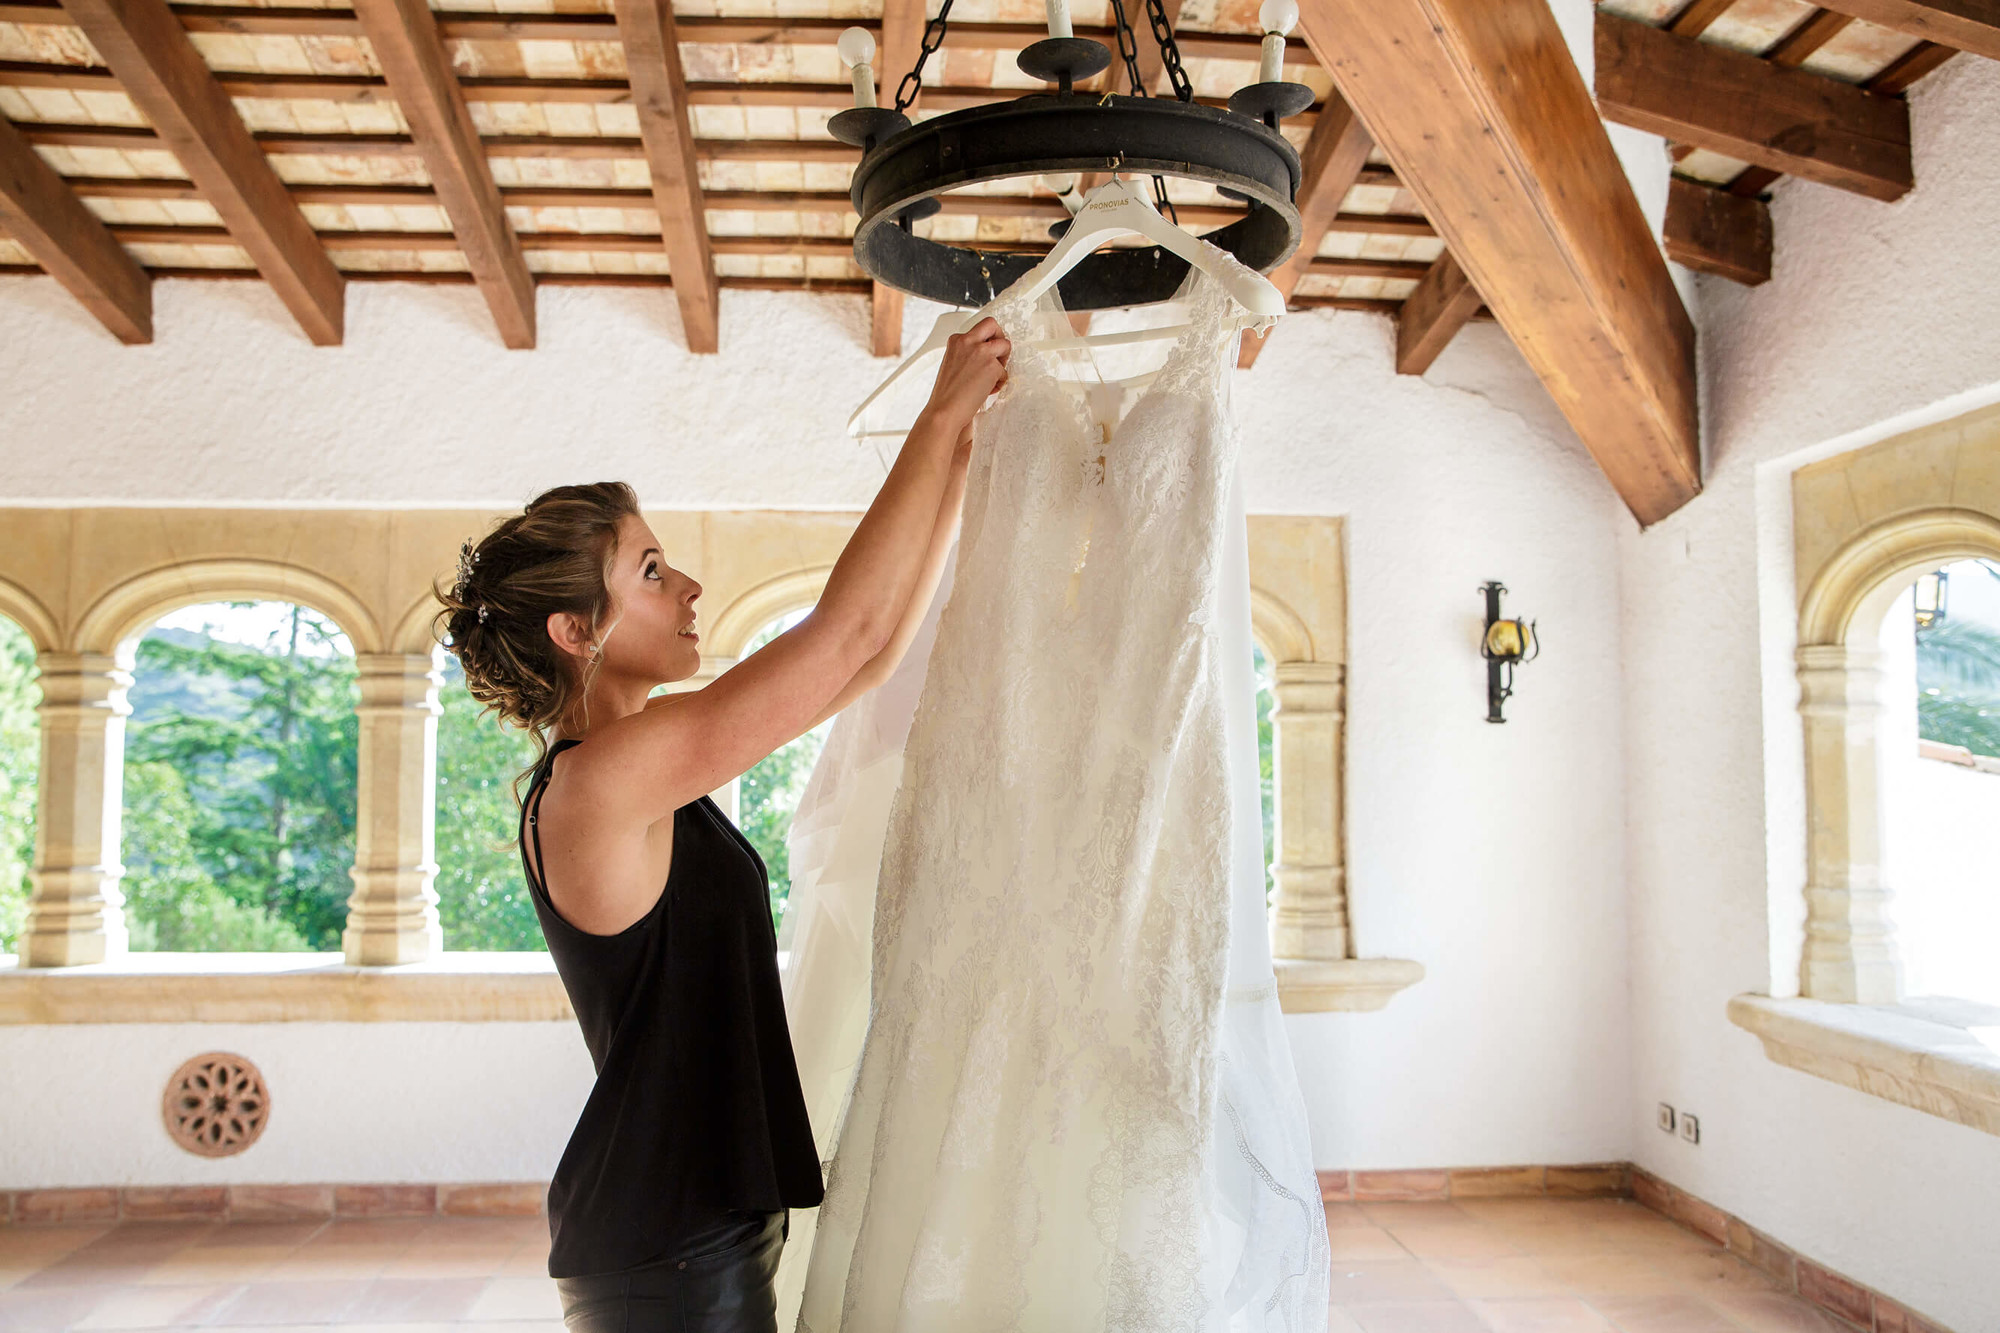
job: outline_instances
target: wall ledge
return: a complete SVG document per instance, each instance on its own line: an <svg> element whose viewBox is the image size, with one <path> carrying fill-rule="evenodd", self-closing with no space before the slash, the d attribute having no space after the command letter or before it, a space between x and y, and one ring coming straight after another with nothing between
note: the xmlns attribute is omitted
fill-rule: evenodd
<svg viewBox="0 0 2000 1333"><path fill-rule="evenodd" d="M0 1025L228 1022L504 1022L571 1021L574 1015L548 954L451 952L425 963L378 967L349 967L339 953L130 953L104 963L58 968L22 968L14 958L0 956Z"/></svg>
<svg viewBox="0 0 2000 1333"><path fill-rule="evenodd" d="M1865 1006L1747 994L1733 997L1727 1009L1729 1020L1760 1038L1771 1061L1991 1134L2000 1135L2000 1008L1965 1001L1934 999L1909 1001L1893 1006Z"/></svg>
<svg viewBox="0 0 2000 1333"><path fill-rule="evenodd" d="M1385 1007L1395 994L1421 980L1425 974L1422 964L1413 961L1392 959L1311 960L1279 958L1274 962L1282 1012L1289 1013L1377 1011Z"/></svg>

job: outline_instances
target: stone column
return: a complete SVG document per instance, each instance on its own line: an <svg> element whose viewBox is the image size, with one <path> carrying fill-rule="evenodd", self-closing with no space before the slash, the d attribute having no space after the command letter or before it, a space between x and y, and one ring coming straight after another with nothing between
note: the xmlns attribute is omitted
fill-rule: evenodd
<svg viewBox="0 0 2000 1333"><path fill-rule="evenodd" d="M1890 896L1881 876L1881 804L1878 736L1883 678L1877 651L1838 645L1800 645L1797 656L1805 739L1808 836L1805 937L1800 984L1804 996L1834 1003L1890 1004L1900 999L1900 973L1892 931L1884 911Z"/></svg>
<svg viewBox="0 0 2000 1333"><path fill-rule="evenodd" d="M430 654L358 654L359 726L356 863L350 872L355 883L342 940L347 963L354 965L390 965L424 961L442 952L442 935L433 883L438 869L434 859L436 744L441 678Z"/></svg>
<svg viewBox="0 0 2000 1333"><path fill-rule="evenodd" d="M1339 663L1288 661L1274 664L1273 728L1275 899L1270 930L1274 958L1325 961L1345 959L1349 952L1342 823L1343 815L1340 755L1344 714L1344 676Z"/></svg>
<svg viewBox="0 0 2000 1333"><path fill-rule="evenodd" d="M120 861L123 747L131 675L110 655L45 652L40 655L40 763L32 898L27 909L20 954L23 966L65 966L100 962L124 953L128 942L119 882L125 870Z"/></svg>

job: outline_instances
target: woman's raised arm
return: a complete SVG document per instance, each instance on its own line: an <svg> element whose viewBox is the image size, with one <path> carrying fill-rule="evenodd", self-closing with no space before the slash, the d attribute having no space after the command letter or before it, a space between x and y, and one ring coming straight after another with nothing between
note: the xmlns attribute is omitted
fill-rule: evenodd
<svg viewBox="0 0 2000 1333"><path fill-rule="evenodd" d="M738 776L829 714L862 672L915 632L902 633L924 581L934 589L950 534L939 529L956 521L956 496L963 486L962 437L972 418L1004 378L1009 344L990 317L950 340L929 402L907 436L888 477L836 563L818 605L801 623L703 689L683 696L671 707L649 708L590 731L590 743L572 752L570 778L603 820L645 826Z"/></svg>

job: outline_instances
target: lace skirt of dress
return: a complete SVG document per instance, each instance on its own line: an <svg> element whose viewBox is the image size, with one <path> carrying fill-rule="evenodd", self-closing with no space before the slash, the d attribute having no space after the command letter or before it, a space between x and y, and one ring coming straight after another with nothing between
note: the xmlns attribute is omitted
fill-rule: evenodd
<svg viewBox="0 0 2000 1333"><path fill-rule="evenodd" d="M806 1277L810 1227L797 1227L779 1279L781 1314L804 1300L800 1329L1236 1330L1277 1333L1324 1326L1327 1249L1302 1104L1279 1013L1266 933L1244 517L1230 450L1211 442L1206 477L1154 476L1190 513L1179 531L1173 512L1100 512L1078 530L1063 517L1015 512L1035 486L1061 494L1095 449L1003 459L1019 478L976 474L956 602L931 658L938 609L893 681L839 720L794 820L786 1000L822 1156L840 1144ZM1181 612L1146 632L1112 603L1167 576L1143 552L1203 569ZM887 912L868 947L885 830L920 692L913 789L896 795ZM1004 648L1027 636L1032 698L1007 696ZM994 614L1025 574L1061 591ZM1045 632L1096 615L1120 644ZM952 754L967 747L1003 781L953 774ZM954 846L920 845L925 831L950 828Z"/></svg>

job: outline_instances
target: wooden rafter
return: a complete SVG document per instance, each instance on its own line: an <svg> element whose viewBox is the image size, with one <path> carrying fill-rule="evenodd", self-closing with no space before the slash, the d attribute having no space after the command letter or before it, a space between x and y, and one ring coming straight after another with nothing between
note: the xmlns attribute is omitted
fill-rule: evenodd
<svg viewBox="0 0 2000 1333"><path fill-rule="evenodd" d="M671 0L616 0L615 11L637 113L674 289L690 350L711 354L719 349L719 292L711 254L684 77Z"/></svg>
<svg viewBox="0 0 2000 1333"><path fill-rule="evenodd" d="M100 221L6 119L0 117L0 225L123 343L140 344L152 341L152 307L150 279Z"/></svg>
<svg viewBox="0 0 2000 1333"><path fill-rule="evenodd" d="M1759 285L1771 277L1773 233L1768 203L1758 198L1746 197L1677 176L1671 181L1663 231L1663 244L1669 258L1690 268L1730 279L1745 285Z"/></svg>
<svg viewBox="0 0 2000 1333"><path fill-rule="evenodd" d="M1422 375L1455 336L1482 306L1482 297L1449 252L1436 260L1405 302L1397 318L1396 369L1401 374Z"/></svg>
<svg viewBox="0 0 2000 1333"><path fill-rule="evenodd" d="M1826 8L1890 29L1910 34L1935 44L2000 60L2000 0L1822 0Z"/></svg>
<svg viewBox="0 0 2000 1333"><path fill-rule="evenodd" d="M925 0L884 0L876 69L879 87L878 100L893 107L905 74L914 66L920 48L926 19ZM877 281L871 287L871 354L878 357L899 356L902 348L905 301L903 291ZM921 87L912 107L922 100Z"/></svg>
<svg viewBox="0 0 2000 1333"><path fill-rule="evenodd" d="M243 7L194 3L171 5L186 32L217 35L347 37L365 35L357 14L338 8ZM448 41L616 41L615 16L605 13L522 12L444 12L437 19L440 35ZM676 16L682 42L773 46L834 44L842 31L852 26L872 27L867 21L847 18L723 16ZM1039 17L1032 22L954 22L951 26L953 49L1018 49L1047 34ZM1250 60L1258 57L1262 39L1256 33L1176 32L1177 45L1184 56ZM40 25L71 25L58 1L0 0L0 22ZM1101 41L1115 50L1116 36L1113 27L1077 25L1074 35ZM1288 42L1288 62L1309 63L1313 58L1301 39ZM1141 23L1141 60L1146 49L1145 28Z"/></svg>
<svg viewBox="0 0 2000 1333"><path fill-rule="evenodd" d="M1644 523L1656 523L1700 491L1693 326L1553 15L1544 4L1494 4L1489 0L1306 0L1301 9L1307 38L1417 198L1450 249L1635 515Z"/></svg>
<svg viewBox="0 0 2000 1333"><path fill-rule="evenodd" d="M1775 66L1759 58L1599 12L1596 18L1596 100L1605 118L1781 172L1885 200L1897 199L1914 185L1907 104L1801 70Z"/></svg>
<svg viewBox="0 0 2000 1333"><path fill-rule="evenodd" d="M355 0L355 10L428 170L437 200L451 221L455 236L508 348L533 348L537 335L534 284L506 212L429 7L423 0Z"/></svg>
<svg viewBox="0 0 2000 1333"><path fill-rule="evenodd" d="M1763 58L1772 64L1788 68L1798 68L1812 55L1852 24L1853 18L1825 9L1820 9L1812 12L1765 53Z"/></svg>
<svg viewBox="0 0 2000 1333"><path fill-rule="evenodd" d="M273 289L314 343L331 346L341 341L344 319L344 283L311 228L164 0L65 0L65 8L117 76L122 89L152 124Z"/></svg>
<svg viewBox="0 0 2000 1333"><path fill-rule="evenodd" d="M1301 277L1312 268L1321 244L1344 199L1360 177L1374 142L1358 115L1338 95L1329 97L1301 151L1301 182L1296 199L1301 219L1301 242L1294 255L1269 276L1283 296L1291 298ZM1239 367L1251 368L1272 333L1243 335L1239 352Z"/></svg>
<svg viewBox="0 0 2000 1333"><path fill-rule="evenodd" d="M1690 0L1663 26L1675 34L1691 38L1698 36L1718 19L1734 4L1736 0Z"/></svg>

